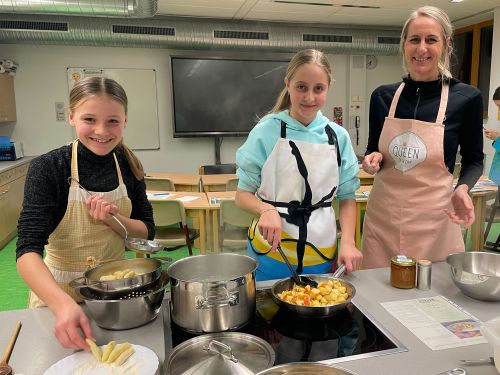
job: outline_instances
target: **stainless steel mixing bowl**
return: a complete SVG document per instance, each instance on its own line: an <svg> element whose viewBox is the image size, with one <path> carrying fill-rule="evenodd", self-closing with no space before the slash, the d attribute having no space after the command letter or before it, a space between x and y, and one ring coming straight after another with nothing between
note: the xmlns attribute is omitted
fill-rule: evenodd
<svg viewBox="0 0 500 375"><path fill-rule="evenodd" d="M500 301L500 254L483 251L481 252L464 252L451 254L446 258L446 262L450 265L451 276L454 283L462 292L468 296L479 300L488 301Z"/></svg>

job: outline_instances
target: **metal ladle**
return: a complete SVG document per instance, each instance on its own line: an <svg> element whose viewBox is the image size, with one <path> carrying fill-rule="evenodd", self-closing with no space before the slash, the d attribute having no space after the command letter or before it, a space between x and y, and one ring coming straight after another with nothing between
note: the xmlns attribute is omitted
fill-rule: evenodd
<svg viewBox="0 0 500 375"><path fill-rule="evenodd" d="M19 321L18 321L15 327L9 342L1 360L0 365L0 375L8 375L12 374L12 368L9 364L8 366L8 361L12 352L15 343L22 325L23 324Z"/></svg>
<svg viewBox="0 0 500 375"><path fill-rule="evenodd" d="M126 247L131 250L142 253L149 254L157 253L164 250L166 248L157 242L157 241L138 238L129 237L128 232L124 224L113 214L110 215L122 229L125 235L124 240L125 238ZM68 179L68 183L71 185L72 180L76 182L80 188L90 196L94 195L83 187L77 179L71 176Z"/></svg>

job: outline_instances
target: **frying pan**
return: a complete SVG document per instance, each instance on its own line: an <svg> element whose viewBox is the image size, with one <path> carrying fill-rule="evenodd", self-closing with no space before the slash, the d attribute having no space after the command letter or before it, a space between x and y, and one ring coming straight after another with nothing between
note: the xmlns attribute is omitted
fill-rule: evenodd
<svg viewBox="0 0 500 375"><path fill-rule="evenodd" d="M293 279L288 278L277 281L271 288L271 295L275 303L279 306L287 309L302 317L328 317L345 308L351 301L354 297L356 292L355 287L351 283L337 277L336 276L339 272L334 273L336 274L312 274L307 276L319 283L337 279L341 284L342 286L346 287L346 291L350 296L346 301L332 305L324 306L303 306L297 305L281 300L278 296L278 294L284 291L293 289L294 283ZM337 270L343 272L343 266Z"/></svg>

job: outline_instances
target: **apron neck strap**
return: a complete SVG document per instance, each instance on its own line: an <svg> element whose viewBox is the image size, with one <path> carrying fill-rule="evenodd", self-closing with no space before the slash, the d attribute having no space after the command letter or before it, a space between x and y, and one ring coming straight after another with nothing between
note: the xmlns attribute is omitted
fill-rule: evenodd
<svg viewBox="0 0 500 375"><path fill-rule="evenodd" d="M390 118L394 118L395 116L396 108L402 91L406 83L402 82L396 91L391 104L388 116Z"/></svg>
<svg viewBox="0 0 500 375"><path fill-rule="evenodd" d="M441 97L440 101L440 105L438 113L436 120L436 123L441 124L443 124L445 119L445 115L447 107L449 90L449 85L447 84L442 84Z"/></svg>

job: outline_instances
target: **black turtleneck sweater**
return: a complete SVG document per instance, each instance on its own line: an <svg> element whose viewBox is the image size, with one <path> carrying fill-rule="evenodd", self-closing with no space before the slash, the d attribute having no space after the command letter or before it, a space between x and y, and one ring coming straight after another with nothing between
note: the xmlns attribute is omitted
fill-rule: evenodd
<svg viewBox="0 0 500 375"><path fill-rule="evenodd" d="M449 95L444 124L444 161L449 171L453 174L457 152L460 145L461 163L461 170L458 184L467 184L471 189L483 172L483 104L481 92L474 87L463 83L453 77L449 82ZM401 94L396 110L395 117L405 119L415 119L435 123L438 111L441 93L441 80L426 82L418 82L404 77L405 86ZM388 114L391 103L397 89L401 82L380 86L372 93L370 105L369 124L369 136L366 154L378 151L378 144L385 118Z"/></svg>
<svg viewBox="0 0 500 375"><path fill-rule="evenodd" d="M71 145L66 145L33 159L30 164L25 185L23 207L18 224L18 237L16 253L16 259L28 252L36 252L43 256L44 247L48 242L49 235L53 232L63 218L67 208L69 189L68 179L71 175ZM79 180L83 187L90 191L103 192L114 190L118 187L118 178L113 153L103 156L97 156L79 142L78 147L78 164ZM132 206L131 218L143 221L148 230L148 238L152 239L154 235L153 211L145 193L146 189L144 180L138 181L132 172L122 149L118 147L113 151L116 155Z"/></svg>

